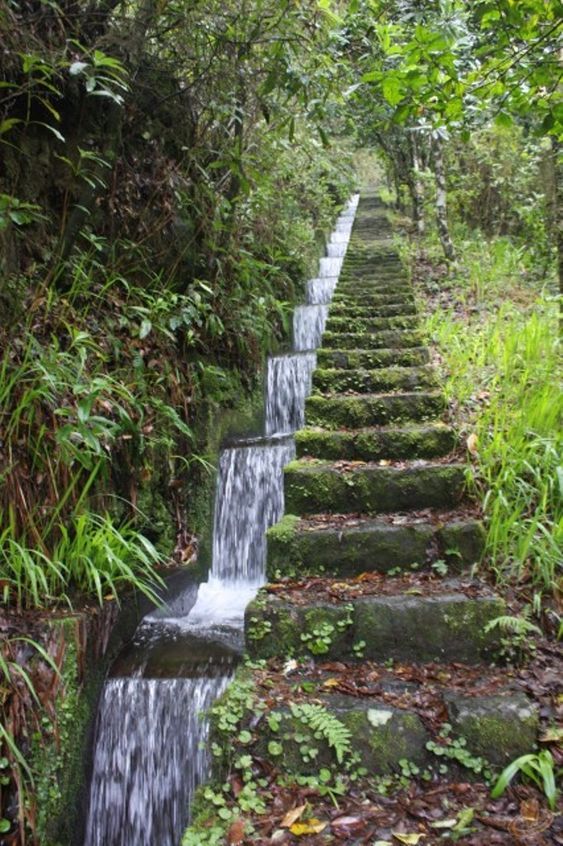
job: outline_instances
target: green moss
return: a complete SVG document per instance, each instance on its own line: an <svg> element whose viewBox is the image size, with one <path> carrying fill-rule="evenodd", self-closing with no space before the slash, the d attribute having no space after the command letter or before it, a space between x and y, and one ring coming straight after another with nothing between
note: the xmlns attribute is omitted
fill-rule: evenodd
<svg viewBox="0 0 563 846"><path fill-rule="evenodd" d="M84 692L80 677L80 668L83 657L78 654L77 638L80 622L78 617L52 623L58 635L64 642L64 658L61 670L61 687L54 704L55 722L51 722L47 717L42 718L41 731L36 731L32 738L31 765L35 783L35 798L37 805L37 842L45 846L57 846L69 843L76 814L76 797L84 781L84 760L86 756L86 730L93 713L94 703Z"/></svg>
<svg viewBox="0 0 563 846"><path fill-rule="evenodd" d="M420 421L441 415L445 409L445 400L441 392L407 393L380 395L337 396L327 397L315 395L309 396L306 402L305 413L307 425L322 426L330 429L347 428L355 428L389 424L395 421L409 420Z"/></svg>
<svg viewBox="0 0 563 846"><path fill-rule="evenodd" d="M440 465L404 468L384 467L369 465L346 471L337 470L329 464L311 465L307 462L300 464L295 462L284 470L286 507L293 514L312 514L330 511L338 513L362 512L366 514L385 511L398 511L405 508L450 507L461 498L465 483L464 467L460 465Z"/></svg>

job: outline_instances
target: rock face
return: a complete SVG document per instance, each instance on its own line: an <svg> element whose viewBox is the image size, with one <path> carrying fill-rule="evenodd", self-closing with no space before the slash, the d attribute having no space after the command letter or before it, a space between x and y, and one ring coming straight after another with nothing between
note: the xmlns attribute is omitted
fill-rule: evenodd
<svg viewBox="0 0 563 846"><path fill-rule="evenodd" d="M362 198L341 274L329 312L313 378L313 392L306 402L305 427L297 433L297 459L285 468L285 517L268 532L268 576L271 582L246 611L246 645L252 658L305 659L322 673L322 661L344 662L363 678L374 677L374 666L390 666L397 661L419 666L422 679L428 666L442 666L447 677L448 661L466 667L481 665L476 675L483 682L498 648L496 629L486 625L504 612L504 602L471 574L482 556L484 532L476 507L466 499L467 467L456 453L458 439L446 417L447 409L419 329L413 291L393 246L385 208L374 196ZM316 699L350 731L351 743L370 772L387 773L405 759L427 767L430 735L426 723L406 699L363 693L361 697L331 694L321 688ZM523 693L508 688L485 694L477 683L459 693L445 688L440 692L442 721L470 754L500 765L533 748L539 715ZM284 765L288 771L303 770L303 761L294 741L296 715L290 709L280 715ZM258 741L267 749L269 738L266 726ZM323 747L315 767L332 753Z"/></svg>

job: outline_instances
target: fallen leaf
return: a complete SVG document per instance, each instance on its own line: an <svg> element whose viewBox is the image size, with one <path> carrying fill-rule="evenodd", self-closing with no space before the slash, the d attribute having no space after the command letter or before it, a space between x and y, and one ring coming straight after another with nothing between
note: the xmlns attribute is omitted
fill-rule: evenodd
<svg viewBox="0 0 563 846"><path fill-rule="evenodd" d="M284 664L283 671L283 675L288 675L292 672L296 670L298 666L298 662L294 659L290 659Z"/></svg>
<svg viewBox="0 0 563 846"><path fill-rule="evenodd" d="M435 822L430 822L430 826L434 828L441 829L445 829L452 828L456 826L458 821L455 817L450 819L440 820L433 821Z"/></svg>
<svg viewBox="0 0 563 846"><path fill-rule="evenodd" d="M366 825L366 820L359 817L349 816L344 816L331 820L331 828L334 833L340 836L348 834L356 834L362 831Z"/></svg>
<svg viewBox="0 0 563 846"><path fill-rule="evenodd" d="M540 813L540 808L538 800L532 798L532 799L523 800L520 804L520 813L523 819L527 821L536 822L538 821Z"/></svg>
<svg viewBox="0 0 563 846"><path fill-rule="evenodd" d="M548 743L553 742L558 743L563 741L563 727L552 727L547 729L543 732L539 738L540 742Z"/></svg>
<svg viewBox="0 0 563 846"><path fill-rule="evenodd" d="M320 821L316 818L311 818L310 820L300 823L292 824L289 830L296 836L301 836L320 833L327 827L328 823Z"/></svg>
<svg viewBox="0 0 563 846"><path fill-rule="evenodd" d="M478 437L475 433L471 433L468 437L466 441L466 445L469 452L473 455L478 455Z"/></svg>
<svg viewBox="0 0 563 846"><path fill-rule="evenodd" d="M340 685L340 681L334 678L330 678L323 682L323 687L335 687Z"/></svg>
<svg viewBox="0 0 563 846"><path fill-rule="evenodd" d="M405 846L416 846L419 842L425 835L422 833L407 833L407 834L396 832L392 832L393 837L397 839L401 843L405 844Z"/></svg>
<svg viewBox="0 0 563 846"><path fill-rule="evenodd" d="M280 828L289 828L300 818L307 806L306 803L287 812L283 818L280 824Z"/></svg>
<svg viewBox="0 0 563 846"><path fill-rule="evenodd" d="M239 818L232 823L228 831L227 837L227 841L230 846L237 846L243 842L245 830L245 821Z"/></svg>

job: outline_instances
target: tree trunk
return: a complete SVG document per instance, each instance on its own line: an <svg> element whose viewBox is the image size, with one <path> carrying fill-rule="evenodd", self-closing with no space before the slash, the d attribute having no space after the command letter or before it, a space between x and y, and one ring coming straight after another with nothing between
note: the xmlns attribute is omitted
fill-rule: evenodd
<svg viewBox="0 0 563 846"><path fill-rule="evenodd" d="M447 214L447 196L446 181L443 154L443 143L441 139L434 140L434 149L433 153L436 190L436 215L438 232L440 240L445 257L448 261L455 261L456 257L455 249L450 235Z"/></svg>
<svg viewBox="0 0 563 846"><path fill-rule="evenodd" d="M420 176L421 166L417 137L413 132L410 137L410 141L412 162L412 169L411 192L413 208L413 221L417 235L423 237L425 230L423 192L423 188Z"/></svg>

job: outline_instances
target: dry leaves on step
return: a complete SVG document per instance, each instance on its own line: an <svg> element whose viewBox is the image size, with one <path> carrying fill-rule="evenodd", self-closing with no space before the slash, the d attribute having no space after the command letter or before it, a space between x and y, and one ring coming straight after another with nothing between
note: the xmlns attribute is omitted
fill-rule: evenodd
<svg viewBox="0 0 563 846"><path fill-rule="evenodd" d="M243 843L245 831L245 822L241 819L237 819L230 826L227 836L227 841L230 846L238 846Z"/></svg>
<svg viewBox="0 0 563 846"><path fill-rule="evenodd" d="M301 817L307 806L308 805L304 804L299 806L288 811L283 818L280 824L280 828L289 828Z"/></svg>
<svg viewBox="0 0 563 846"><path fill-rule="evenodd" d="M328 823L319 820L313 817L307 821L301 822L297 822L290 826L290 832L294 835L299 837L302 836L321 833L327 827Z"/></svg>
<svg viewBox="0 0 563 846"><path fill-rule="evenodd" d="M475 433L471 433L468 437L466 441L466 445L469 452L473 455L478 455L478 437Z"/></svg>

